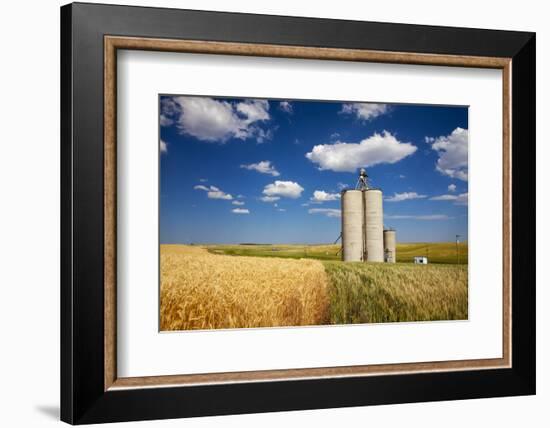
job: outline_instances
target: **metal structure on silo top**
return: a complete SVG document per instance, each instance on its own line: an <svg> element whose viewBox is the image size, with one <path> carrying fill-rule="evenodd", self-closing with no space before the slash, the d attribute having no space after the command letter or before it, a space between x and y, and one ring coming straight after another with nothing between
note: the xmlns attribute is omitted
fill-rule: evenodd
<svg viewBox="0 0 550 428"><path fill-rule="evenodd" d="M346 262L363 260L364 245L363 220L363 191L359 190L344 190L341 195L342 233L342 260Z"/></svg>
<svg viewBox="0 0 550 428"><path fill-rule="evenodd" d="M383 222L383 213L382 190L369 188L363 192L364 202L365 242L366 243L365 250L366 255L365 260L369 262L384 262L384 245Z"/></svg>
<svg viewBox="0 0 550 428"><path fill-rule="evenodd" d="M384 245L384 254L385 262L390 263L396 263L396 231L392 229L388 229L383 231Z"/></svg>

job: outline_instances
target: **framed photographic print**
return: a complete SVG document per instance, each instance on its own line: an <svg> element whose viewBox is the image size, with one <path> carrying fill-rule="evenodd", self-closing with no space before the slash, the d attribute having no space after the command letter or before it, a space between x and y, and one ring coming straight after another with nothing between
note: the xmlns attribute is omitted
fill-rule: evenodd
<svg viewBox="0 0 550 428"><path fill-rule="evenodd" d="M61 7L62 155L61 420L74 424L535 394L535 37L533 33L84 4Z"/></svg>
<svg viewBox="0 0 550 428"><path fill-rule="evenodd" d="M160 228L160 331L167 331L353 324L447 320L468 320L468 107L446 106L214 97L163 94L159 96L160 156L159 224ZM407 141L423 139L428 149L416 154L419 147ZM420 184L431 196L410 189ZM424 132L441 137L418 136L417 131ZM386 187L393 187L394 193L385 197Z"/></svg>

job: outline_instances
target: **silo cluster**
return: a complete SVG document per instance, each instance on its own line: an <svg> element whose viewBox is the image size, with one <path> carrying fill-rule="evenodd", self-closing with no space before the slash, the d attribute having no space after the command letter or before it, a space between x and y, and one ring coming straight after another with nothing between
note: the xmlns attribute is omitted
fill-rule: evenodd
<svg viewBox="0 0 550 428"><path fill-rule="evenodd" d="M391 229L384 231L383 220L383 195L381 189L370 188L365 184L358 189L352 190L344 190L341 195L342 243L342 260L346 262L355 262L359 261L372 262L383 262L396 263L396 231Z"/></svg>
<svg viewBox="0 0 550 428"><path fill-rule="evenodd" d="M394 229L384 230L384 256L385 262L392 263L396 263L396 233Z"/></svg>

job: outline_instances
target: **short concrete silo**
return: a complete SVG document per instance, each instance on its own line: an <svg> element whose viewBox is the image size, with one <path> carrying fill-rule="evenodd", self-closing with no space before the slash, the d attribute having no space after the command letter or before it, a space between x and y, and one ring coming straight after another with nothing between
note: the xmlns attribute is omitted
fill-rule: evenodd
<svg viewBox="0 0 550 428"><path fill-rule="evenodd" d="M355 261L363 261L364 237L363 230L363 192L360 190L346 190L341 193L342 233L342 258L344 262Z"/></svg>
<svg viewBox="0 0 550 428"><path fill-rule="evenodd" d="M365 231L366 253L366 261L371 262L384 262L383 208L382 195L382 191L379 189L374 189L370 188L363 192L364 198Z"/></svg>
<svg viewBox="0 0 550 428"><path fill-rule="evenodd" d="M385 262L390 263L396 263L396 231L392 229L388 229L383 231L384 239L384 250Z"/></svg>

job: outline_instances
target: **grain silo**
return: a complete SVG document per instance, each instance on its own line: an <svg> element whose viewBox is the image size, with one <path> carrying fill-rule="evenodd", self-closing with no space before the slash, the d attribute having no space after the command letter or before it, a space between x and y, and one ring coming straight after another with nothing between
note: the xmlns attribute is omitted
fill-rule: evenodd
<svg viewBox="0 0 550 428"><path fill-rule="evenodd" d="M395 262L395 231L392 230L393 234L388 235L388 248L392 248L393 258L385 258L386 250L385 232L383 226L383 195L380 189L369 188L367 181L368 177L365 170L361 169L358 181L355 190L345 190L341 193L342 235L342 261L354 261L381 262L387 261Z"/></svg>
<svg viewBox="0 0 550 428"><path fill-rule="evenodd" d="M345 190L341 195L342 229L342 255L343 261L363 261L364 240L363 227L363 192L360 190Z"/></svg>
<svg viewBox="0 0 550 428"><path fill-rule="evenodd" d="M392 229L388 229L383 231L384 237L384 252L385 262L390 263L396 263L396 231Z"/></svg>
<svg viewBox="0 0 550 428"><path fill-rule="evenodd" d="M382 191L379 189L368 189L363 191L364 203L365 240L366 244L365 255L366 255L365 260L371 262L384 262L383 219L383 214Z"/></svg>

